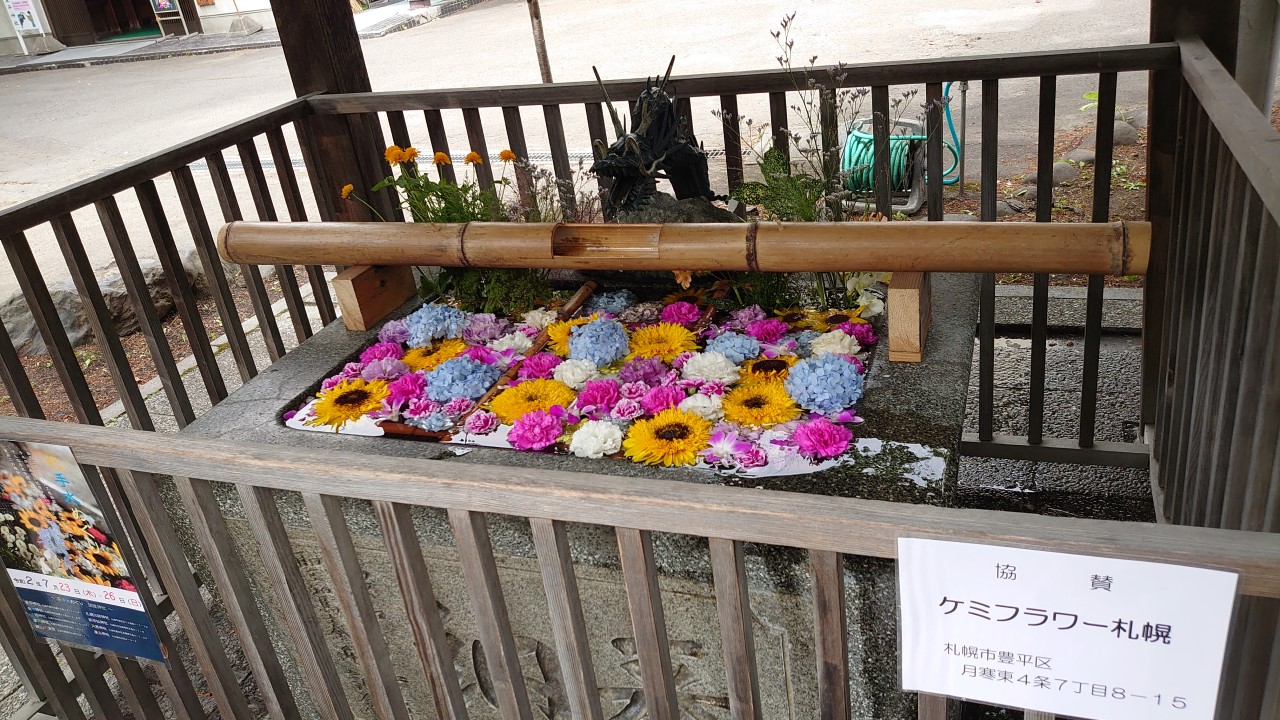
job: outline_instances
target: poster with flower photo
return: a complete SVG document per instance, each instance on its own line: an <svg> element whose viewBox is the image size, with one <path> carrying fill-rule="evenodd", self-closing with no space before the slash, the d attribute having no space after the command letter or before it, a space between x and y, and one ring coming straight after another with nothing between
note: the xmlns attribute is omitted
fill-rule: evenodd
<svg viewBox="0 0 1280 720"><path fill-rule="evenodd" d="M36 634L61 643L164 663L165 657L119 544L108 528L99 497L85 477L69 448L57 445L0 441L0 556Z"/></svg>

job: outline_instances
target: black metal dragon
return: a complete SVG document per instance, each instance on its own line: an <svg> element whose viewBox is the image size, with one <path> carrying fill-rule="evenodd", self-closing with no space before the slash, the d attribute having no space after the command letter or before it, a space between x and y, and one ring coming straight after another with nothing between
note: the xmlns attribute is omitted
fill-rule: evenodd
<svg viewBox="0 0 1280 720"><path fill-rule="evenodd" d="M598 139L593 144L595 159L592 170L597 176L611 179L612 185L605 200L606 217L612 218L619 212L638 210L655 192L657 179L668 179L676 199L698 198L715 199L709 182L707 155L692 133L688 120L677 112L675 98L666 91L674 61L674 56L659 84L654 77L632 107L630 120L631 132L627 131L614 109L597 70L596 74L618 139L607 147Z"/></svg>

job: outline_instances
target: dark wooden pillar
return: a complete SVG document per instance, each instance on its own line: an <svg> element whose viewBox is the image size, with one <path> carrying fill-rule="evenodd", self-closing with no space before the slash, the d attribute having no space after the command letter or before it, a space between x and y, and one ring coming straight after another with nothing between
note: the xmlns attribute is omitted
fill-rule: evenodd
<svg viewBox="0 0 1280 720"><path fill-rule="evenodd" d="M1144 344L1142 386L1142 420L1145 425L1154 422L1157 384L1165 380L1156 376L1159 363L1159 350L1165 322L1163 316L1165 278L1172 226L1173 182L1179 100L1182 84L1180 72L1176 69L1152 72L1149 83L1148 112L1148 157L1147 214L1152 226L1152 246L1144 300ZM1199 0L1151 0L1150 36L1151 42L1168 42L1186 35L1196 35L1202 38L1228 70L1234 70L1239 26L1240 0L1226 0L1210 3Z"/></svg>
<svg viewBox="0 0 1280 720"><path fill-rule="evenodd" d="M320 92L331 94L369 92L371 87L350 4L345 0L273 0L272 7L286 61L297 96ZM385 147L380 127L373 116L312 115L299 124L309 171L318 177L316 186L324 190L317 200L324 220L373 220L378 218L360 203L340 199L340 188L351 183L360 195L367 198L384 219L396 216L385 194L371 197L368 189L385 175L381 157Z"/></svg>

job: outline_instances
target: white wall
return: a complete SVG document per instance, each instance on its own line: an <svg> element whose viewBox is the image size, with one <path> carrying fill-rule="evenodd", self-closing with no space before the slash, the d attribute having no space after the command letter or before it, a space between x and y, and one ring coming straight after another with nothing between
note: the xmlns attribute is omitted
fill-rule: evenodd
<svg viewBox="0 0 1280 720"><path fill-rule="evenodd" d="M22 55L22 48L17 38L17 34L2 3L0 3L0 55ZM35 0L34 4L39 15L39 21L46 34L49 30L47 16L44 4L39 0ZM28 42L28 48L31 44L30 38L37 37L28 32L24 37Z"/></svg>
<svg viewBox="0 0 1280 720"><path fill-rule="evenodd" d="M225 33L236 16L236 10L237 4L241 14L258 22L265 28L275 28L275 21L269 0L237 0L233 4L232 0L217 0L214 5L198 6L200 20L204 32L208 34Z"/></svg>

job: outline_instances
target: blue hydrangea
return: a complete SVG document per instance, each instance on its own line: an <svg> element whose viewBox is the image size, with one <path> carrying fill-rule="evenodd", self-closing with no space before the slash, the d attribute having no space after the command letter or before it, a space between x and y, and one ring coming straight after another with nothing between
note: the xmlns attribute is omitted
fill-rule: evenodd
<svg viewBox="0 0 1280 720"><path fill-rule="evenodd" d="M812 353L811 343L823 333L812 330L805 330L799 333L784 335L783 341L790 340L794 340L797 344L795 352L800 357L809 357Z"/></svg>
<svg viewBox="0 0 1280 720"><path fill-rule="evenodd" d="M814 358L803 360L792 366L785 381L785 389L798 404L807 410L823 414L832 414L853 407L861 397L863 380L855 365L837 354L824 354Z"/></svg>
<svg viewBox="0 0 1280 720"><path fill-rule="evenodd" d="M468 313L448 305L434 304L426 304L404 319L408 333L408 344L412 347L425 347L431 345L434 340L442 338L455 338L460 337L469 319Z"/></svg>
<svg viewBox="0 0 1280 720"><path fill-rule="evenodd" d="M422 417L409 420L408 423L427 431L436 432L440 432L448 429L453 425L453 421L444 412L434 412Z"/></svg>
<svg viewBox="0 0 1280 720"><path fill-rule="evenodd" d="M734 363L739 364L748 359L755 358L760 352L760 345L758 340L750 336L732 332L726 332L713 339L706 344L706 350L721 353Z"/></svg>
<svg viewBox="0 0 1280 720"><path fill-rule="evenodd" d="M572 328L568 343L570 359L587 360L599 367L620 359L627 354L629 347L626 330L619 322L609 319L600 319Z"/></svg>
<svg viewBox="0 0 1280 720"><path fill-rule="evenodd" d="M475 399L481 397L498 379L502 372L499 368L465 357L458 357L446 361L427 374L427 398L439 402L447 402L455 398Z"/></svg>
<svg viewBox="0 0 1280 720"><path fill-rule="evenodd" d="M587 313L596 312L605 312L616 315L639 301L635 293L628 289L618 291L594 294L586 303L586 309Z"/></svg>

